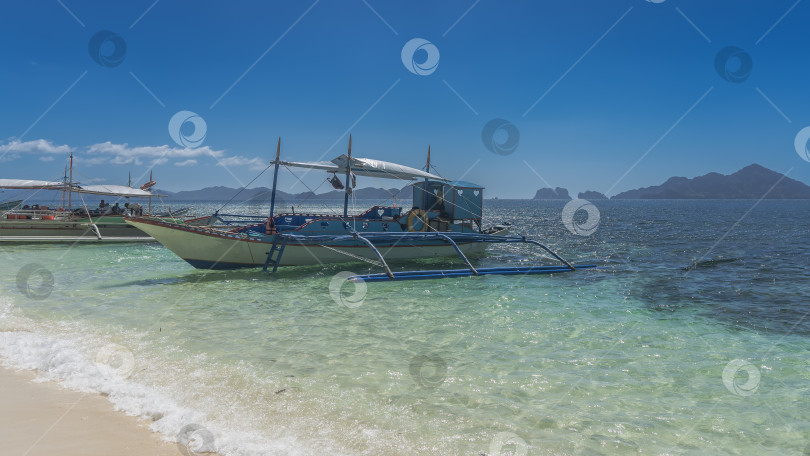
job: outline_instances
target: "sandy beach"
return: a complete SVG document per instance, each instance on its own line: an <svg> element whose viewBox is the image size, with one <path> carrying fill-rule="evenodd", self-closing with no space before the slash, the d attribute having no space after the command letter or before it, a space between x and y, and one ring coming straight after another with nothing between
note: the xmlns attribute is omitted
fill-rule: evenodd
<svg viewBox="0 0 810 456"><path fill-rule="evenodd" d="M181 454L176 444L163 442L158 435L149 430L147 422L114 410L112 404L98 394L85 394L67 390L52 382L34 383L35 374L29 371L15 371L0 366L0 403L2 407L0 414L0 441L4 443L1 453L8 455L45 456L60 455L64 456L153 455L160 456Z"/></svg>

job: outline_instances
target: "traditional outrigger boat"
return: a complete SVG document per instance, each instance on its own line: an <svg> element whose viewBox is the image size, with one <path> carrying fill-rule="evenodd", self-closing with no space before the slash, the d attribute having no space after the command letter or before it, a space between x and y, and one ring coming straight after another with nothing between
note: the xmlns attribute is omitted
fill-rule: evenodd
<svg viewBox="0 0 810 456"><path fill-rule="evenodd" d="M269 218L253 218L254 223L233 228L191 225L146 217L126 217L127 222L148 234L194 267L202 269L227 269L261 267L275 273L279 266L311 265L361 260L379 265L386 272L353 277L349 280L423 279L493 274L548 274L596 267L592 265L574 266L539 242L520 236L509 236L507 224L482 229L483 187L468 182L452 181L430 173L430 150L425 171L389 162L352 157L350 136L348 153L340 156L330 162L293 162L280 160L280 138L274 162L269 163L274 169ZM344 187L337 175L346 176L343 214L275 214L275 200L279 166L322 170L333 175L329 181L337 188ZM413 184L413 207L404 213L401 207L375 206L358 215L348 215L349 200L356 176L369 176L418 182ZM491 243L523 243L539 246L561 263L555 266L475 268L467 256L482 253ZM459 256L466 265L466 269L394 272L388 265L389 261L440 257ZM250 216L243 216L242 222L250 220Z"/></svg>
<svg viewBox="0 0 810 456"><path fill-rule="evenodd" d="M124 221L123 213L115 214L105 210L89 208L85 205L77 209L72 209L73 195L94 195L123 198L138 198L150 200L148 206L151 207L151 198L159 196L146 190L120 185L82 185L72 180L72 153L70 173L63 181L54 181L11 179L0 179L0 188L28 191L44 190L62 192L62 200L54 207L42 205L23 205L24 200L18 200L6 203L0 209L0 242L75 242L79 241L108 242L154 242L150 236ZM166 216L180 215L173 213Z"/></svg>

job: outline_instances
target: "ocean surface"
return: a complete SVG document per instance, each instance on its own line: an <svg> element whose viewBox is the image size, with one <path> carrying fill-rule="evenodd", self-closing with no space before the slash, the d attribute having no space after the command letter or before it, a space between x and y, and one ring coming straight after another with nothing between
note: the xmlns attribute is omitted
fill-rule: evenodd
<svg viewBox="0 0 810 456"><path fill-rule="evenodd" d="M593 201L599 215L578 211L567 229L563 220L564 201L486 201L484 225L509 221L515 233L535 237L576 263L596 263L600 268L550 276L493 276L394 283L342 284L340 272L381 272L362 261L324 267L283 268L272 277L258 270L198 271L158 244L92 245L0 245L0 357L6 366L37 370L40 379L54 380L71 389L103 394L122 412L147 418L164 439L189 445L183 454L213 450L225 455L724 455L810 455L810 201ZM484 266L550 263L539 249L495 245L473 263ZM230 206L226 211L265 214L266 205L258 203ZM201 215L218 208L214 203L194 202L194 210ZM439 261L416 262L398 268L437 268ZM321 202L297 210L319 210Z"/></svg>

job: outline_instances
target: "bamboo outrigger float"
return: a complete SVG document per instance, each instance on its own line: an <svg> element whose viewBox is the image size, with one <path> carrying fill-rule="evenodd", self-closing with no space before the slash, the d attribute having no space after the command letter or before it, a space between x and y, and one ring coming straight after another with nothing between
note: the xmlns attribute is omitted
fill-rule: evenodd
<svg viewBox="0 0 810 456"><path fill-rule="evenodd" d="M227 269L260 267L273 274L281 266L309 265L362 260L381 267L384 273L355 276L350 280L406 280L496 274L546 274L593 268L593 265L573 265L539 242L519 236L509 236L509 225L498 225L482 230L483 187L468 182L452 181L430 173L430 154L424 171L389 162L353 157L350 136L348 152L329 162L290 162L280 160L280 138L278 143L275 160L269 164L274 167L269 217L261 222L233 227L197 226L143 217L128 217L126 221L150 235L194 267L205 269ZM275 214L278 173L281 166L324 170L334 177L326 179L336 188L345 188L342 214ZM406 212L396 206L375 206L358 215L348 215L348 207L356 175L413 181L413 207ZM521 243L540 247L561 264L556 266L476 268L468 257L483 253L488 245L497 243ZM389 265L390 261L459 256L467 267L463 269L394 272ZM338 175L344 175L345 184L339 180ZM250 220L250 216L242 216L243 221Z"/></svg>

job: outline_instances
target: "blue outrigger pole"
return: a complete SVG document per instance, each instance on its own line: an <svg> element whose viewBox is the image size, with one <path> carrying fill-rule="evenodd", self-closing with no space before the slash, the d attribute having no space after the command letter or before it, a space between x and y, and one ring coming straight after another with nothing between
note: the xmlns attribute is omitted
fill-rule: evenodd
<svg viewBox="0 0 810 456"><path fill-rule="evenodd" d="M280 160L280 138L279 136L275 161L275 167L274 171L273 184L271 194L271 202L269 218L271 224L272 223L274 214L274 209L276 192L278 172L279 172Z"/></svg>

